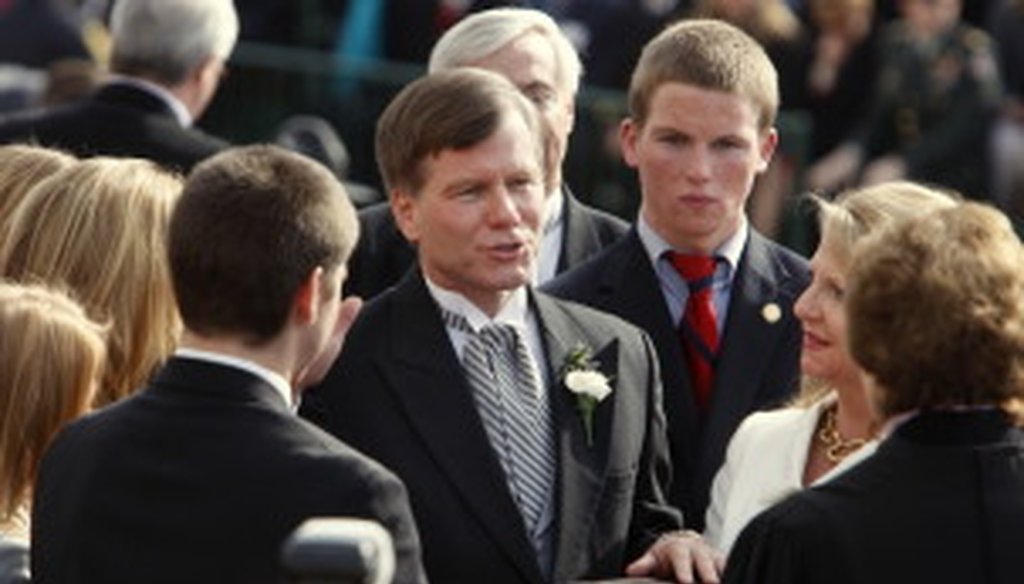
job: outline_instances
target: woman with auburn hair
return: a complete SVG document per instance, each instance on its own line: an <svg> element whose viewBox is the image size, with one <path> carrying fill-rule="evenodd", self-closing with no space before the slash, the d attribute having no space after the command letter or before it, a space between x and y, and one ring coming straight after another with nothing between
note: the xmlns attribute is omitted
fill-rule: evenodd
<svg viewBox="0 0 1024 584"><path fill-rule="evenodd" d="M4 549L0 555L0 582L19 581L12 576L25 570L24 544L29 541L29 510L35 478L44 452L61 427L89 409L103 369L105 352L105 328L89 319L82 308L63 293L39 286L13 284L0 281L0 543ZM11 549L22 551L21 555L11 553Z"/></svg>
<svg viewBox="0 0 1024 584"><path fill-rule="evenodd" d="M860 370L849 353L846 340L847 320L842 306L853 248L861 239L898 220L957 204L951 195L908 182L895 182L843 193L832 202L816 197L822 239L811 261L812 282L795 303L794 311L803 326L804 336L800 362L803 381L801 393L788 408L752 414L740 425L729 444L726 460L713 482L710 508L707 513L705 537L714 546L727 554L740 531L752 517L792 492L830 479L872 452L878 425L867 403Z"/></svg>
<svg viewBox="0 0 1024 584"><path fill-rule="evenodd" d="M68 288L95 321L111 323L107 346L108 364L97 397L97 406L106 405L135 391L174 350L181 327L171 287L165 241L170 212L182 189L181 179L146 160L99 157L80 161L37 185L15 212L8 239L0 244L0 276L17 281L39 281Z"/></svg>
<svg viewBox="0 0 1024 584"><path fill-rule="evenodd" d="M35 184L75 162L77 158L58 150L37 146L21 144L0 145L0 244L5 240L14 210Z"/></svg>

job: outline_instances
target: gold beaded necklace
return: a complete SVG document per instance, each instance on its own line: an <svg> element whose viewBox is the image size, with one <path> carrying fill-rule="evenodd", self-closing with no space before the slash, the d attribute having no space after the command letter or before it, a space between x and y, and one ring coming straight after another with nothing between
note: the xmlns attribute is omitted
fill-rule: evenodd
<svg viewBox="0 0 1024 584"><path fill-rule="evenodd" d="M837 422L837 406L833 405L824 411L822 425L817 433L817 437L824 449L825 456L831 463L838 463L868 442L865 438L844 439L838 431Z"/></svg>

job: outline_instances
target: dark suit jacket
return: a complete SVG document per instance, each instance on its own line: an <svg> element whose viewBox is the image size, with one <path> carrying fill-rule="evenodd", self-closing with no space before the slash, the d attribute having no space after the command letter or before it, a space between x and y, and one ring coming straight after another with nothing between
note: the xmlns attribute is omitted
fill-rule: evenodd
<svg viewBox="0 0 1024 584"><path fill-rule="evenodd" d="M140 157L152 160L168 168L186 173L197 163L229 146L227 142L204 133L198 129L182 127L166 104L154 95L130 85L114 82L101 87L97 92L80 102L48 110L36 110L0 119L0 143L31 141L42 145L67 150L81 157L100 155Z"/></svg>
<svg viewBox="0 0 1024 584"><path fill-rule="evenodd" d="M807 261L752 231L734 278L728 315L724 328L709 411L702 420L693 397L687 365L675 325L671 320L657 277L635 228L629 235L591 260L548 283L544 289L556 296L573 300L617 315L645 330L652 337L659 354L674 473L670 501L682 509L688 528L702 529L712 480L722 462L727 444L736 427L749 412L778 403L798 386L801 327L791 311L794 301L808 283ZM770 323L763 315L763 307L772 302L781 310L781 319Z"/></svg>
<svg viewBox="0 0 1024 584"><path fill-rule="evenodd" d="M875 454L830 482L795 495L757 517L741 535L729 558L726 579L728 583L795 584L827 582L841 584L927 582L1006 584L1024 582L1021 546L1024 541L1024 435L995 410L960 413L931 413L909 420L879 446Z"/></svg>
<svg viewBox="0 0 1024 584"><path fill-rule="evenodd" d="M44 459L34 500L32 566L35 583L199 583L280 584L281 574L278 564L282 542L304 519L315 516L351 516L377 520L394 537L398 561L398 582L423 583L417 537L404 488L392 473L294 414L268 383L242 370L191 359L173 357L149 386L137 395L80 420L61 433Z"/></svg>
<svg viewBox="0 0 1024 584"><path fill-rule="evenodd" d="M388 203L384 202L359 211L360 237L349 265L349 276L345 283L345 295L352 294L368 300L397 283L416 261L416 253L396 225ZM564 187L565 205L565 218L562 246L556 272L560 273L578 264L622 237L628 230L628 223L610 214L583 204L573 197L568 189Z"/></svg>
<svg viewBox="0 0 1024 584"><path fill-rule="evenodd" d="M418 269L396 286L367 305L348 335L343 354L315 394L326 428L395 471L407 486L423 544L424 562L431 581L446 583L524 584L545 582L498 459L491 448L462 367ZM531 296L549 359L549 394L555 425L558 458L553 580L560 583L578 577L606 577L620 574L625 564L651 543L656 535L679 526L679 513L665 505L663 489L669 470L656 360L649 339L638 329L610 316L538 293ZM588 445L574 398L556 375L569 351L582 342L591 348L613 386L613 393L595 408L593 445Z"/></svg>

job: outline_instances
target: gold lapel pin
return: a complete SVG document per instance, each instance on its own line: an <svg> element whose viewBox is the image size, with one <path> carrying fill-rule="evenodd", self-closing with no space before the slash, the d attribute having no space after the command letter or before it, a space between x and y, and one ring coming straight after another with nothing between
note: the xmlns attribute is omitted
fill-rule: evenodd
<svg viewBox="0 0 1024 584"><path fill-rule="evenodd" d="M782 312L780 306L772 301L763 306L761 313L765 321L771 324L778 322L782 316Z"/></svg>

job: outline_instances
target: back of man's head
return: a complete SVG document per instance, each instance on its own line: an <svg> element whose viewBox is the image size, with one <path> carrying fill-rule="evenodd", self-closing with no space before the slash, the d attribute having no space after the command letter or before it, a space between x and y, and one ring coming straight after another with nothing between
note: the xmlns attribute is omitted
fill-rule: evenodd
<svg viewBox="0 0 1024 584"><path fill-rule="evenodd" d="M327 274L344 266L358 237L358 221L342 185L327 168L307 157L273 146L253 146L229 149L203 162L189 175L183 193L171 219L169 242L170 267L177 301L186 329L205 337L232 336L256 347L273 339L283 330L299 289L318 266ZM340 290L323 290L323 294L340 294Z"/></svg>
<svg viewBox="0 0 1024 584"><path fill-rule="evenodd" d="M190 73L210 58L225 60L230 54L238 37L239 21L232 0L117 0L111 14L111 29L113 49L111 67L117 73L142 77L170 86L181 84Z"/></svg>

